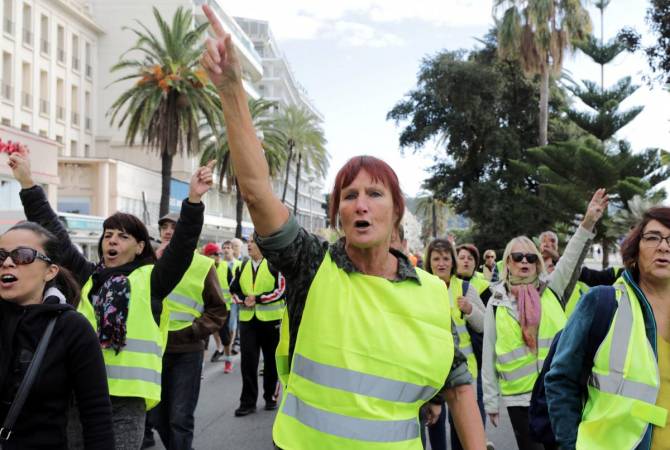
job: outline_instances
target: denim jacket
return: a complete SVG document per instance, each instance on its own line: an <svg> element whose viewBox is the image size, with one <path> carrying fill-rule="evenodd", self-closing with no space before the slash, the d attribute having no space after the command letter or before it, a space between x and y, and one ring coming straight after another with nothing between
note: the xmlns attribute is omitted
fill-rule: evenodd
<svg viewBox="0 0 670 450"><path fill-rule="evenodd" d="M581 300L567 323L559 342L550 369L545 378L545 387L550 419L557 442L562 450L573 450L576 446L578 428L582 418L584 386L580 380L586 379L585 374L590 373L593 366L593 361L585 361L587 344L592 323L597 310L597 304L601 301L612 301L612 299L598 294L602 289L591 289ZM651 306L630 272L626 270L622 276L625 283L632 288L642 308L647 337L657 357L656 324ZM651 449L652 426L648 426L643 438L635 450L647 450Z"/></svg>

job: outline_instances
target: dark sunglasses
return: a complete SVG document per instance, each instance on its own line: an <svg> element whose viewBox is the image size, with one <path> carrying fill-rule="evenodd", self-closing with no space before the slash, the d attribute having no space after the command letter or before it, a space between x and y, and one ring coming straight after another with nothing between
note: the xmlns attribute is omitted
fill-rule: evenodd
<svg viewBox="0 0 670 450"><path fill-rule="evenodd" d="M510 254L511 258L514 262L518 263L522 262L524 258L525 258L527 262L532 264L537 262L538 261L538 257L536 254L532 253L526 253L526 254L519 252L514 252Z"/></svg>
<svg viewBox="0 0 670 450"><path fill-rule="evenodd" d="M42 260L51 265L52 261L50 258L34 249L27 247L18 247L11 251L0 250L0 265L4 263L7 257L11 257L13 262L18 265L25 265L33 263L37 259Z"/></svg>

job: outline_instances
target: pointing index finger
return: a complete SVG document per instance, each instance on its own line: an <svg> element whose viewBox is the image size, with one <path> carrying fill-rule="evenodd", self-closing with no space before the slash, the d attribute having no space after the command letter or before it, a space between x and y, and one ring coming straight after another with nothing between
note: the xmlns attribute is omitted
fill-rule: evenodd
<svg viewBox="0 0 670 450"><path fill-rule="evenodd" d="M205 4L202 7L203 11L208 19L209 22L215 33L219 37L225 37L226 33L214 12L209 5Z"/></svg>

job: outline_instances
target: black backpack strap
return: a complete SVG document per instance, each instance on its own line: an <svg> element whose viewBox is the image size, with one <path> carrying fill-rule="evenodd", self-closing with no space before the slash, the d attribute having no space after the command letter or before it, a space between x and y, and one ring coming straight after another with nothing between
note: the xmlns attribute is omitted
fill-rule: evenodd
<svg viewBox="0 0 670 450"><path fill-rule="evenodd" d="M0 441L6 441L11 437L12 429L25 402L30 391L42 362L56 322L58 318L58 314L49 321L44 333L39 342L34 355L29 365L25 375L19 387L16 395L11 405L4 422L0 431Z"/></svg>

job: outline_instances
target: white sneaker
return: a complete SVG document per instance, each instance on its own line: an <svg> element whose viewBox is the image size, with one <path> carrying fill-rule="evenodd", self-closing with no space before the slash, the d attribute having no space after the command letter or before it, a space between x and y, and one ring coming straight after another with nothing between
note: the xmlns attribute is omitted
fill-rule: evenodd
<svg viewBox="0 0 670 450"><path fill-rule="evenodd" d="M486 448L488 450L495 450L495 446L494 445L491 441L487 441Z"/></svg>

